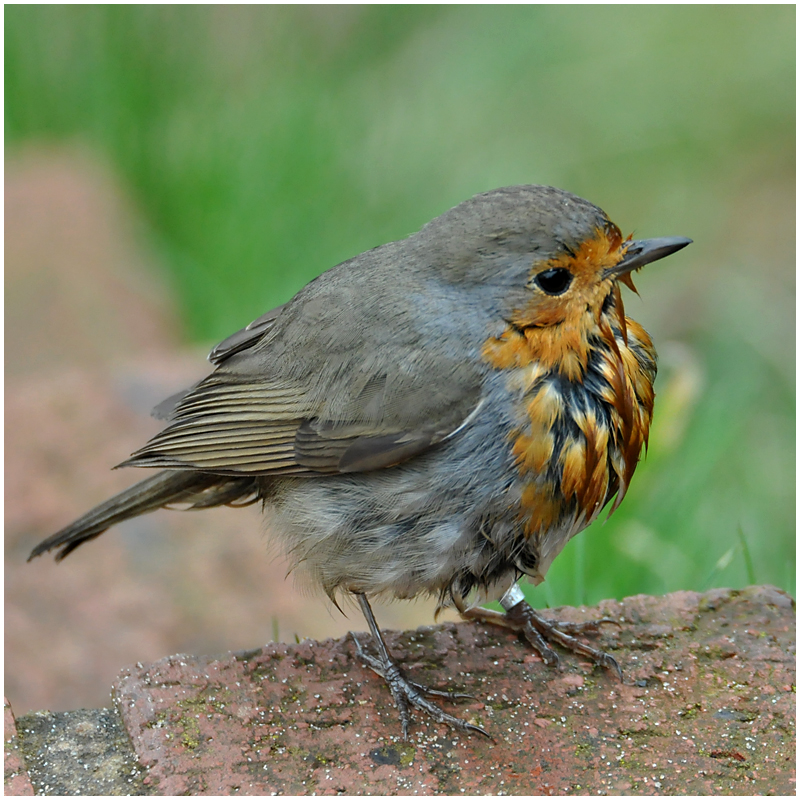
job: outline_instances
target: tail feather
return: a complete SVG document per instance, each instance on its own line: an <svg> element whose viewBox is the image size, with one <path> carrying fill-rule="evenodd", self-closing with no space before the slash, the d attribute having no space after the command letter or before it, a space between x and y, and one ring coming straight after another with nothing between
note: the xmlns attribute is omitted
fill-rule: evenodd
<svg viewBox="0 0 800 800"><path fill-rule="evenodd" d="M191 508L205 508L237 502L241 503L252 502L258 498L258 489L255 478L249 477L236 478L189 471L165 470L146 478L97 506L72 523L40 543L31 552L28 561L50 550L56 550L55 559L59 562L80 545L99 536L110 527L122 521L172 504L189 503Z"/></svg>

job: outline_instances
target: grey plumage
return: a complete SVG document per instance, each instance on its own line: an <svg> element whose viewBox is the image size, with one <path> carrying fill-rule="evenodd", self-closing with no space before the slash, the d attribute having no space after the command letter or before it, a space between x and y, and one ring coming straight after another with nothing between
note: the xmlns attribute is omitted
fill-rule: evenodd
<svg viewBox="0 0 800 800"><path fill-rule="evenodd" d="M487 528L515 529L516 505L507 501L518 476L505 437L515 424L510 411L514 404L505 381L479 359L486 337L499 334L518 294L524 293L533 258L555 255L575 247L607 219L601 210L581 199L552 187L524 186L503 188L477 196L443 214L406 239L375 248L338 265L308 284L290 302L264 315L214 348L210 358L217 368L207 379L158 407L169 418L166 428L119 466L154 467L169 470L118 495L38 546L33 555L60 547L60 558L120 520L163 506L189 502L196 487L239 499L239 486L271 503L275 532L306 574L332 596L338 589L409 596L424 590L445 598L456 583L458 597L474 585L506 587L518 573L510 554L523 547L519 535L486 537ZM448 438L477 408L485 400L469 426L450 442ZM429 554L442 552L437 566L422 563ZM505 541L506 547L486 548L489 541ZM243 477L259 479L248 484L229 481Z"/></svg>

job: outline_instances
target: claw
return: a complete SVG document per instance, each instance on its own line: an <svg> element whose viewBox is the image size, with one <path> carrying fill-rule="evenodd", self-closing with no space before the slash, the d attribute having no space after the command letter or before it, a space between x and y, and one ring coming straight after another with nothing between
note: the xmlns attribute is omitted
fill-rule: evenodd
<svg viewBox="0 0 800 800"><path fill-rule="evenodd" d="M622 682L623 674L617 661L610 655L601 650L592 647L576 639L572 634L598 633L600 624L620 625L618 621L608 617L578 623L549 620L541 616L523 599L516 600L523 595L517 590L516 594L508 593L514 604L507 604L505 614L481 608L470 609L461 613L464 618L486 622L508 628L517 632L530 644L548 666L558 668L559 658L549 643L555 643L589 659L594 663L608 669L614 670Z"/></svg>
<svg viewBox="0 0 800 800"><path fill-rule="evenodd" d="M460 719L447 713L437 705L426 699L425 695L445 697L451 700L465 698L472 698L469 694L432 689L408 679L388 650L366 599L363 595L357 595L370 628L379 653L378 657L368 654L356 635L351 634L355 643L358 656L363 663L386 681L399 712L402 726L403 738L407 740L412 707L424 712L440 723L444 723L459 731L477 733L492 739L490 735L481 727Z"/></svg>

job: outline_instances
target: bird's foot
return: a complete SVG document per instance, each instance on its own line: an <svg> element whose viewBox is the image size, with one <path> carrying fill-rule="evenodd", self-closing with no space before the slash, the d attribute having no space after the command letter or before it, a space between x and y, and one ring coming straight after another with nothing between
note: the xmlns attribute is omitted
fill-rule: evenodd
<svg viewBox="0 0 800 800"><path fill-rule="evenodd" d="M467 722L447 713L434 703L428 700L426 696L444 697L450 700L472 698L470 694L432 689L408 679L391 655L384 659L374 657L365 651L355 634L352 634L360 660L377 674L384 678L388 685L400 715L404 740L408 738L408 731L411 719L410 709L413 707L426 713L438 722L446 724L458 731L478 733L490 738L489 734L481 727Z"/></svg>
<svg viewBox="0 0 800 800"><path fill-rule="evenodd" d="M558 653L549 645L556 644L590 660L596 664L615 671L621 682L623 678L622 671L617 661L609 654L601 650L590 646L575 638L575 634L593 634L599 632L601 624L618 624L615 620L605 617L600 619L577 623L548 620L532 608L525 600L521 599L509 606L505 612L501 613L481 608L470 609L462 612L462 616L467 619L491 623L513 630L522 636L533 648L547 665L557 667L559 663Z"/></svg>

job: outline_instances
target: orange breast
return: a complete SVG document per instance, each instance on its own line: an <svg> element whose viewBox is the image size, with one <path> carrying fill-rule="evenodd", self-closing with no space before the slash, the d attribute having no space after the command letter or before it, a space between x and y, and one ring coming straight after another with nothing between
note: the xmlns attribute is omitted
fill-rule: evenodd
<svg viewBox="0 0 800 800"><path fill-rule="evenodd" d="M521 330L509 327L502 336L488 340L483 351L484 358L494 367L508 372L508 386L519 405L519 425L512 431L510 444L521 478L521 519L526 536L535 545L554 529L571 529L566 539L593 521L616 491L615 509L625 494L647 437L653 409L655 366L655 353L649 336L635 321L622 317L624 324L603 315L595 332L581 337L580 349L559 348L570 364L565 370L551 346L552 335L541 349L537 344L539 329Z"/></svg>

